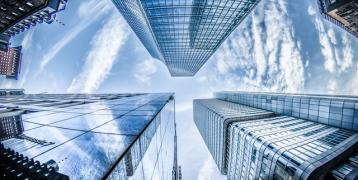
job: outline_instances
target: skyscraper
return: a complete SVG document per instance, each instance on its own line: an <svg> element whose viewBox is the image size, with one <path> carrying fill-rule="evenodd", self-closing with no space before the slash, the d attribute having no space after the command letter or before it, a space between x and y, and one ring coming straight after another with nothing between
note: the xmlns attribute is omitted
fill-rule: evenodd
<svg viewBox="0 0 358 180"><path fill-rule="evenodd" d="M22 57L21 51L22 47L20 46L18 47L14 47L8 48L7 52L0 51L0 75L6 75L7 78L11 78L18 79L18 75L20 71L20 69Z"/></svg>
<svg viewBox="0 0 358 180"><path fill-rule="evenodd" d="M235 0L237 1L225 0L218 1L212 0L205 1L199 0L151 0L147 1L141 0L112 0L125 19L149 52L153 57L162 61L168 67L169 71L172 76L193 76L205 63L212 55L222 43L252 10L260 0Z"/></svg>
<svg viewBox="0 0 358 180"><path fill-rule="evenodd" d="M215 95L217 99L208 99L194 100L194 120L204 140L216 163L223 174L227 174L228 179L315 179L333 178L340 179L351 177L358 178L358 165L355 161L358 150L358 133L355 125L358 118L358 97L347 96L310 95L288 94L256 93L240 92L220 92Z"/></svg>
<svg viewBox="0 0 358 180"><path fill-rule="evenodd" d="M0 109L0 140L4 140L9 139L21 134L24 130L21 117L22 116L18 115L22 113L22 111L13 111L6 109Z"/></svg>
<svg viewBox="0 0 358 180"><path fill-rule="evenodd" d="M341 28L347 31L353 35L358 38L358 0L318 0L318 6L321 13L324 18L333 23L337 25Z"/></svg>
<svg viewBox="0 0 358 180"><path fill-rule="evenodd" d="M0 33L0 52L6 52L8 51L8 47L10 43L9 40L10 42L10 36L6 35Z"/></svg>
<svg viewBox="0 0 358 180"><path fill-rule="evenodd" d="M194 119L197 126L203 137L205 142L217 165L222 174L226 174L227 167L225 162L228 158L228 150L225 144L228 138L228 131L227 127L230 123L238 121L244 121L257 119L274 116L274 113L267 111L249 107L237 104L214 99L203 99L201 100L194 100Z"/></svg>
<svg viewBox="0 0 358 180"><path fill-rule="evenodd" d="M56 172L56 176L74 179L82 178L91 179L179 179L178 166L176 162L176 133L174 114L174 95L170 93L146 94L22 94L15 90L0 90L0 106L4 111L19 110L23 111L21 115L23 131L12 137L1 141L0 146L1 156L0 167L10 167L5 170L0 170L1 176L14 177L41 177L48 172L50 168L43 168L43 171L34 171L25 165L33 163L31 158L39 162L37 167L41 167L40 163L52 167L51 172ZM7 158L8 154L24 160L25 166L14 165L13 159Z"/></svg>
<svg viewBox="0 0 358 180"><path fill-rule="evenodd" d="M36 26L36 24L44 22L48 23L52 23L54 20L57 12L64 10L67 0L2 0L0 3L0 33L8 36L12 36L30 28L32 26Z"/></svg>

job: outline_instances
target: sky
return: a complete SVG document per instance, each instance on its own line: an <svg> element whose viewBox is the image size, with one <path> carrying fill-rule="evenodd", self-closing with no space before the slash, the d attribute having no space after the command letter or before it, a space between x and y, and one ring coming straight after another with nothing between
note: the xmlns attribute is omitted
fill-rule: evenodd
<svg viewBox="0 0 358 180"><path fill-rule="evenodd" d="M315 1L309 0L292 1L288 0L262 0L255 9L228 38L194 77L171 77L165 65L161 62L152 58L127 24L110 0L89 0L85 1L69 1L65 11L58 14L58 20L64 22L65 26L56 23L39 25L19 35L12 39L12 46L23 45L23 59L19 80L11 80L0 76L0 88L24 88L27 93L106 93L149 92L175 92L178 129L178 138L179 162L182 167L183 179L215 180L224 178L219 172L198 131L192 119L192 100L196 98L211 98L214 92L224 90L282 92L338 94L347 94L358 95L358 39L321 18Z"/></svg>

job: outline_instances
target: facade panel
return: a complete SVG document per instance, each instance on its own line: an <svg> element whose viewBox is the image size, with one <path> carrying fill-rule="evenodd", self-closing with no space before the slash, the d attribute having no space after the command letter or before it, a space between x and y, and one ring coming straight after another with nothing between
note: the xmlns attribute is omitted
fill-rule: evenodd
<svg viewBox="0 0 358 180"><path fill-rule="evenodd" d="M358 131L358 122L356 121L358 113L358 106L354 106L358 103L358 97L354 96L339 96L319 95L291 94L269 93L233 92L219 92L215 94L217 98L227 101L272 111L278 114L300 118L332 126L349 130ZM274 107L277 107L277 99L281 99L284 103L284 107L283 111Z"/></svg>
<svg viewBox="0 0 358 180"><path fill-rule="evenodd" d="M23 128L0 142L4 149L9 148L25 157L41 162L51 162L57 166L56 172L71 179L79 179L85 177L89 179L177 179L173 171L178 167L175 161L176 149L175 139L174 98L173 94L166 93L150 94L28 94L11 95L11 90L0 90L4 95L0 96L1 115L9 117L9 111L15 109L23 111L18 113L22 119L18 119ZM19 175L22 171L14 173L8 172L1 172L11 177ZM36 177L34 174L22 173L22 177ZM5 123L6 127L17 123L7 123L0 117L1 122ZM1 166L9 166L10 162L0 162Z"/></svg>
<svg viewBox="0 0 358 180"><path fill-rule="evenodd" d="M324 18L350 33L357 38L358 38L358 0L318 0L318 6L321 13Z"/></svg>
<svg viewBox="0 0 358 180"><path fill-rule="evenodd" d="M340 95L313 95L266 93L234 92L219 92L215 94L217 99L194 100L194 121L212 156L222 173L227 175L228 179L275 179L279 180L296 179L358 179L358 174L357 152L358 148L358 135L357 130L353 128L356 117L357 97ZM259 115L265 112L266 116ZM239 116L251 117L244 118Z"/></svg>
<svg viewBox="0 0 358 180"><path fill-rule="evenodd" d="M318 179L314 171L319 172L318 178L324 176L324 170L320 169L325 164L331 161L349 148L345 149L345 145L351 146L358 143L358 134L351 131L341 130L337 128L305 120L283 116L279 116L275 118L256 120L245 122L236 122L230 125L230 142L231 146L228 170L228 179L262 179Z"/></svg>
<svg viewBox="0 0 358 180"><path fill-rule="evenodd" d="M227 141L228 140L227 129L229 124L236 121L245 121L269 117L275 115L272 113L267 111L236 104L219 100L202 99L204 100L194 100L194 121L199 130L204 140L218 167L222 174L226 174L227 170L227 162L228 156L227 152L230 145Z"/></svg>
<svg viewBox="0 0 358 180"><path fill-rule="evenodd" d="M140 0L130 1L112 0L133 30L152 56L164 62L168 68L172 76L193 76L205 63L228 36L252 10L260 0L238 0L234 1L226 0L217 1L213 0L204 1L198 0ZM158 50L160 55L157 54Z"/></svg>

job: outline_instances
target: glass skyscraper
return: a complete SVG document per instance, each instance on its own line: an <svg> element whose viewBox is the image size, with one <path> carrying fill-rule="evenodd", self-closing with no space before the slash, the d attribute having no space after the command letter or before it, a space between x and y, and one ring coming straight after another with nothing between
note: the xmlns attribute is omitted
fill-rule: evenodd
<svg viewBox="0 0 358 180"><path fill-rule="evenodd" d="M24 179L27 177L33 179L79 179L83 178L92 179L179 179L180 173L176 158L176 128L174 114L174 95L170 93L144 94L25 94L20 90L0 90L0 128L7 129L6 133L1 132L0 155L0 176L12 178L16 177Z"/></svg>
<svg viewBox="0 0 358 180"><path fill-rule="evenodd" d="M206 99L194 100L194 120L204 140L216 163L223 174L227 174L228 179L276 179L280 180L293 179L331 179L358 178L358 165L357 161L358 147L358 133L355 124L358 117L358 97L348 96L308 95L237 92L220 92L215 94L216 99Z"/></svg>
<svg viewBox="0 0 358 180"><path fill-rule="evenodd" d="M162 61L168 67L169 71L172 76L194 76L222 43L230 34L252 10L260 0L219 0L221 1L213 0L117 0L112 0L125 19L149 52L153 57Z"/></svg>

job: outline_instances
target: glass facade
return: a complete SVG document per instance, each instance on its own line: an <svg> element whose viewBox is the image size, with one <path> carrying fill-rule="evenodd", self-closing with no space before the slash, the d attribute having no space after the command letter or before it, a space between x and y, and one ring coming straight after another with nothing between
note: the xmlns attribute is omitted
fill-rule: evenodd
<svg viewBox="0 0 358 180"><path fill-rule="evenodd" d="M129 25L134 31L134 32L151 55L153 57L160 60L164 60L161 54L160 53L155 40L152 36L152 32L151 27L147 25L147 20L145 14L142 13L142 8L140 4L137 0L113 0L113 2L117 8L118 8Z"/></svg>
<svg viewBox="0 0 358 180"><path fill-rule="evenodd" d="M227 164L226 164L228 157L227 151L228 151L230 144L226 142L228 142L227 130L230 123L237 121L244 121L263 118L270 117L275 115L271 112L233 103L212 99L205 99L201 100L194 100L194 121L200 132L209 150L222 174L226 174L227 170Z"/></svg>
<svg viewBox="0 0 358 180"><path fill-rule="evenodd" d="M358 97L354 96L342 96L314 95L292 94L264 93L236 92L220 92L216 94L216 98L253 107L275 112L275 113L283 115L306 119L308 120L349 130L358 131Z"/></svg>
<svg viewBox="0 0 358 180"><path fill-rule="evenodd" d="M205 63L228 36L252 10L260 0L238 0L234 1L228 0L209 0L205 1L199 0L137 0L133 1L127 0L112 0L118 9L152 56L164 62L167 66L172 76L193 76ZM159 50L160 56L157 53Z"/></svg>
<svg viewBox="0 0 358 180"><path fill-rule="evenodd" d="M265 93L235 92L219 92L215 93L216 99L204 99L194 100L194 121L212 156L222 173L227 175L228 179L236 180L241 179L274 179L278 180L301 179L343 179L348 177L352 179L358 178L358 173L356 157L358 146L358 134L353 125L357 116L358 97L352 96L342 96Z"/></svg>
<svg viewBox="0 0 358 180"><path fill-rule="evenodd" d="M84 177L92 179L175 179L172 172L177 166L175 161L176 149L175 139L174 96L168 93L148 94L43 94L17 95L9 95L10 92L6 92L0 98L0 110L6 111L23 111L19 113L23 130L16 135L1 141L1 147L10 149L24 157L32 158L36 161L43 162L52 162L58 166L58 172L72 179L80 179ZM4 162L0 162L2 167ZM5 172L12 175L10 172Z"/></svg>
<svg viewBox="0 0 358 180"><path fill-rule="evenodd" d="M333 23L344 30L345 30L357 38L358 38L358 2L355 0L318 0L318 5L320 12L324 18Z"/></svg>
<svg viewBox="0 0 358 180"><path fill-rule="evenodd" d="M280 180L295 179L311 179L315 171L319 172L321 176L325 169L320 169L323 165L348 148L353 144L358 142L358 134L353 132L296 118L284 116L276 116L278 117L249 121L232 123L229 128L231 149L228 165L228 179L276 179Z"/></svg>
<svg viewBox="0 0 358 180"><path fill-rule="evenodd" d="M358 170L358 153L356 153L348 159L349 160L345 162L338 166L332 170L331 169L330 175L332 179L334 178L338 180L351 179L357 178Z"/></svg>

